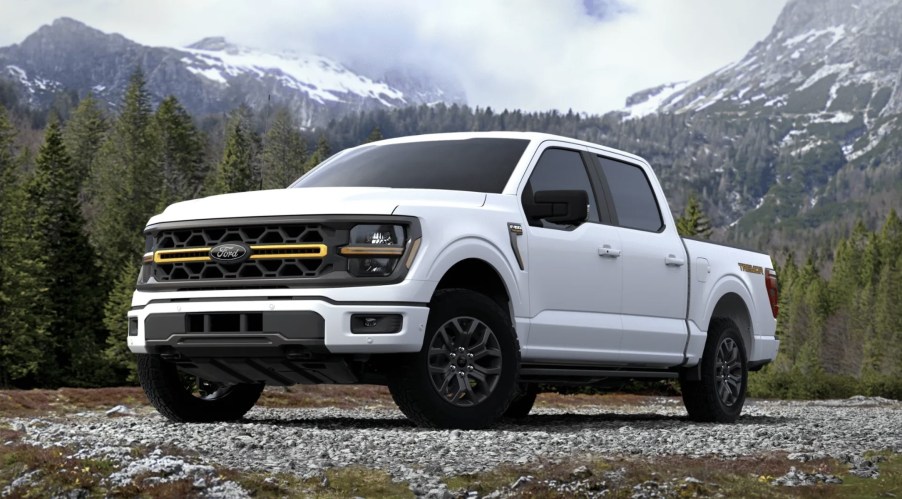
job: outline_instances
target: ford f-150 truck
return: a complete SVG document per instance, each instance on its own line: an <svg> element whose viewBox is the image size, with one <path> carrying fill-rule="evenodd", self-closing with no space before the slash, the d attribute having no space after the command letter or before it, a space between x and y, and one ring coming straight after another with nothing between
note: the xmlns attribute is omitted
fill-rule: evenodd
<svg viewBox="0 0 902 499"><path fill-rule="evenodd" d="M201 422L239 419L255 404L265 385L368 383L387 385L400 410L415 423L429 427L480 428L504 417L526 417L541 386L574 384L613 387L627 380L678 379L689 418L699 421L735 422L745 401L748 372L761 368L776 356L777 278L767 255L680 237L661 188L649 164L638 156L590 143L547 134L495 132L426 135L386 140L344 150L320 164L286 189L228 194L174 204L148 222L142 267L129 314L128 346L137 356L139 380L154 406L172 421Z"/></svg>

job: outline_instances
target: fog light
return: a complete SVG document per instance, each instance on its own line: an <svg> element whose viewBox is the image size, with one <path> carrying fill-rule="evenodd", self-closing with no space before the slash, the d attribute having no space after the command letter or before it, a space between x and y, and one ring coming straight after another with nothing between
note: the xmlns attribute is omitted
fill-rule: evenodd
<svg viewBox="0 0 902 499"><path fill-rule="evenodd" d="M351 332L357 334L388 334L400 332L403 324L403 317L399 314L353 314L351 317Z"/></svg>
<svg viewBox="0 0 902 499"><path fill-rule="evenodd" d="M128 336L138 336L138 318L128 318Z"/></svg>

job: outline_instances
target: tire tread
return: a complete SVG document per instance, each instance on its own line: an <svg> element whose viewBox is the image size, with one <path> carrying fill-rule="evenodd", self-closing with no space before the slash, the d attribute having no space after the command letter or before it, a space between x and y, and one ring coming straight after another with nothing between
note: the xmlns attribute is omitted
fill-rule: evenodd
<svg viewBox="0 0 902 499"><path fill-rule="evenodd" d="M389 389L394 401L405 416L419 426L426 428L445 428L478 429L489 425L500 419L518 393L517 389L511 389L504 400L489 414L481 421L460 418L456 420L447 413L441 413L440 409L424 400L421 381L414 378L405 368L417 360L420 354L408 354L399 364L401 368L389 378ZM508 316L494 301L482 294L467 289L455 288L437 290L430 304L431 310L439 309L447 303L459 303L471 301L494 312L504 319L505 323L509 323ZM520 366L520 349L515 330L511 324L507 333L511 336L516 354L515 365ZM424 342L423 349L428 349L428 337ZM495 335L506 334L502 331L495 331Z"/></svg>
<svg viewBox="0 0 902 499"><path fill-rule="evenodd" d="M689 380L681 375L680 381L682 397L690 419L699 422L733 423L738 420L744 402L747 389L747 361L745 349L741 336L736 325L731 319L721 318L713 318L708 331L708 337L701 361L701 380ZM716 393L715 372L713 365L717 346L724 335L734 333L740 346L743 384L741 397L735 410L726 410L721 404Z"/></svg>
<svg viewBox="0 0 902 499"><path fill-rule="evenodd" d="M139 380L148 399L158 412L168 419L175 422L204 422L234 421L241 419L256 403L263 391L264 384L244 384L236 385L222 398L214 400L204 400L196 397L184 390L181 384L176 366L165 361L157 355L139 354L137 358L137 371Z"/></svg>

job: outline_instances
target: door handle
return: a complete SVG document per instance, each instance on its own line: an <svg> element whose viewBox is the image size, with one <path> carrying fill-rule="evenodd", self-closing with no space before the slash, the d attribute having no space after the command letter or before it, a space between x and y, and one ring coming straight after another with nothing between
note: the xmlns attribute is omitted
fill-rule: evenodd
<svg viewBox="0 0 902 499"><path fill-rule="evenodd" d="M621 254L621 250L612 248L610 245L606 244L599 248L598 249L598 255L602 257L614 258L618 258Z"/></svg>
<svg viewBox="0 0 902 499"><path fill-rule="evenodd" d="M669 254L665 259L665 264L668 266L674 266L678 267L685 264L685 260L677 257L673 254Z"/></svg>

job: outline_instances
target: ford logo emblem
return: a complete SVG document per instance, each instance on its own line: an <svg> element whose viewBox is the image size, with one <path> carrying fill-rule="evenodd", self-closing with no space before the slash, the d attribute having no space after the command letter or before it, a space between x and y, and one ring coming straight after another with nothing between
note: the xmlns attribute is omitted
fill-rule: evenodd
<svg viewBox="0 0 902 499"><path fill-rule="evenodd" d="M243 262L250 254L250 248L242 243L226 243L215 246L211 249L209 254L211 259L217 262L229 264L235 264Z"/></svg>

